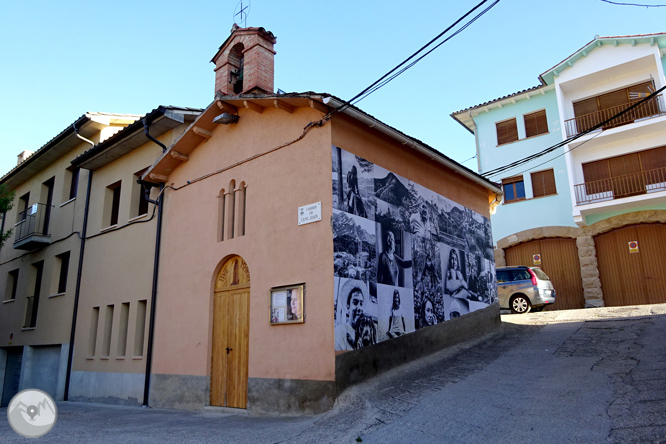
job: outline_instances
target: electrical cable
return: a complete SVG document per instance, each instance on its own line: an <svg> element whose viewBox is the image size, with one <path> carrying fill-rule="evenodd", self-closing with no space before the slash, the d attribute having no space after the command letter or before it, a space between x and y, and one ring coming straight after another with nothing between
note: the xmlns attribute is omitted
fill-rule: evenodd
<svg viewBox="0 0 666 444"><path fill-rule="evenodd" d="M497 4L499 0L496 1L448 37L439 43L424 54L399 71L388 78L380 82L379 81L364 90L364 92L360 93L348 102L350 104L356 104L368 96L384 86L415 65L424 58L445 43L452 39L463 31ZM413 55L402 64L415 56ZM346 105L340 108L344 109ZM416 54L422 50L422 49L415 53ZM436 38L439 38L441 35Z"/></svg>
<svg viewBox="0 0 666 444"><path fill-rule="evenodd" d="M580 147L594 139L603 133L604 130L602 130L589 139L584 141L575 147L574 147L555 156L554 157L539 164L531 166L531 167L517 173L512 174L512 176L517 176L521 175L526 172L533 170L538 167L546 164Z"/></svg>
<svg viewBox="0 0 666 444"><path fill-rule="evenodd" d="M602 127L611 121L627 113L640 106L644 103L652 99L658 94L666 89L666 85L652 93L648 96L622 111L619 112L605 120L575 135L545 149L539 152L494 169L481 174L482 176L487 178L517 167L551 152L568 144Z"/></svg>
<svg viewBox="0 0 666 444"><path fill-rule="evenodd" d="M458 19L437 36L390 71L348 101L344 101L343 105L330 111L319 120L309 122L304 128L300 136L295 139L256 155L250 157L223 168L188 181L179 187L165 186L164 191L168 188L176 191L200 181L223 172L247 162L284 148L301 140L308 134L311 129L325 125L332 117L335 113L340 112L351 106L353 102L358 102L379 89L413 66L436 49L464 30L498 3L501 0L496 0L488 7L482 11L447 38L409 64L409 65L401 69L400 68L422 52L461 22L476 10L490 0L483 0Z"/></svg>
<svg viewBox="0 0 666 444"><path fill-rule="evenodd" d="M430 41L402 62L372 84L352 98L344 105L340 109L344 109L353 103L358 101L380 88L385 84L389 82L420 61L420 60L454 36L458 34L499 2L499 0L497 0L489 7L474 18L460 29L425 54L397 73L392 74L397 70L431 45L438 40L468 16L489 0L483 0ZM390 79L385 79L390 76Z"/></svg>
<svg viewBox="0 0 666 444"><path fill-rule="evenodd" d="M666 5L651 5L643 4L625 3L615 2L607 0L602 0L600 1L615 5L626 6L634 6L650 8L651 7L666 7Z"/></svg>

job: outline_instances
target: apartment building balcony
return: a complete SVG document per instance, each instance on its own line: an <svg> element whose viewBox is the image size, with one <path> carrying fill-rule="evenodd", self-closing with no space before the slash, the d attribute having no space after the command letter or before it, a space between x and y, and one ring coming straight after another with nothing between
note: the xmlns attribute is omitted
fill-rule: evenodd
<svg viewBox="0 0 666 444"><path fill-rule="evenodd" d="M48 231L51 208L49 204L37 203L30 206L23 211L19 213L18 221L14 227L15 233L15 237L13 245L15 249L30 250L43 247L51 243L50 235Z"/></svg>
<svg viewBox="0 0 666 444"><path fill-rule="evenodd" d="M624 199L636 196L663 191L666 191L666 168L660 168L599 180L592 181L574 185L575 198L577 205L586 205L609 201L617 199Z"/></svg>
<svg viewBox="0 0 666 444"><path fill-rule="evenodd" d="M639 121L647 119L666 115L666 106L662 95L658 95L625 113L615 118L611 118L635 105L640 100L635 100L592 112L583 114L576 113L576 117L571 119L565 120L566 137L571 137L605 122L601 129L608 129L630 124Z"/></svg>

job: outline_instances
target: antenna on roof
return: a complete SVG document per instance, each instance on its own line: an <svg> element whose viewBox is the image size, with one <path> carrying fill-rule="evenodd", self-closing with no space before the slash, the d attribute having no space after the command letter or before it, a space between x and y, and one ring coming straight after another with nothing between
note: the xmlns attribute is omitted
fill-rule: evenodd
<svg viewBox="0 0 666 444"><path fill-rule="evenodd" d="M240 0L235 9L234 14L234 22L240 27L247 28L247 16L249 15L251 4L250 0Z"/></svg>

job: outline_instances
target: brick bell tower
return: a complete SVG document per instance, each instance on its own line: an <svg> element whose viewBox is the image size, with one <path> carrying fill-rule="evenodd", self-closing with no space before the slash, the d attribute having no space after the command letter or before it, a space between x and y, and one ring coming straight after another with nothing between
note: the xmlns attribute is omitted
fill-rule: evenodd
<svg viewBox="0 0 666 444"><path fill-rule="evenodd" d="M215 94L232 95L258 93L272 93L274 86L274 58L275 52L273 48L277 38L270 32L261 27L257 28L241 28L234 24L231 34L219 49L211 61L215 66Z"/></svg>

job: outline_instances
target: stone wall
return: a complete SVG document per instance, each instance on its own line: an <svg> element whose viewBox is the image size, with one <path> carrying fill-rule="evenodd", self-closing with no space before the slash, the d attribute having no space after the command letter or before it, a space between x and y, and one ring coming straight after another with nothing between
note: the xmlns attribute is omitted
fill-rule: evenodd
<svg viewBox="0 0 666 444"><path fill-rule="evenodd" d="M538 239L559 237L576 239L581 270L581 274L586 308L604 306L603 294L599 274L594 237L618 228L645 223L666 223L666 210L649 210L629 213L608 218L591 225L580 228L576 227L540 227L519 232L506 237L497 241L494 254L496 267L506 266L505 251L506 249L522 243Z"/></svg>

